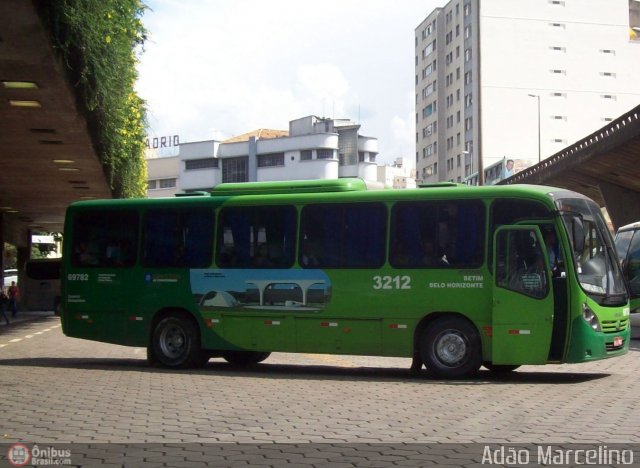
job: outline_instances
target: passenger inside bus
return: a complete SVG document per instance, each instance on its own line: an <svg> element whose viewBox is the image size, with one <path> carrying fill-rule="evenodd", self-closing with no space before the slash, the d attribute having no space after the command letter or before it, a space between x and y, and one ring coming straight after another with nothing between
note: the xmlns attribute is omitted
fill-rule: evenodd
<svg viewBox="0 0 640 468"><path fill-rule="evenodd" d="M426 239L423 243L423 257L422 261L424 266L440 266L449 265L445 254L440 255L437 250L434 241L430 239Z"/></svg>
<svg viewBox="0 0 640 468"><path fill-rule="evenodd" d="M544 240L551 270L554 278L555 277L561 276L563 268L560 249L555 231L550 225L544 229Z"/></svg>

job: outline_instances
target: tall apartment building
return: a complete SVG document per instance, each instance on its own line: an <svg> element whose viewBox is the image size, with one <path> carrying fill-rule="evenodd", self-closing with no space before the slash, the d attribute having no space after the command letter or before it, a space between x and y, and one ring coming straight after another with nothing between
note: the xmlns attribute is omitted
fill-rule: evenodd
<svg viewBox="0 0 640 468"><path fill-rule="evenodd" d="M589 134L640 103L640 1L629 0L451 0L446 6L435 9L415 30L416 158L417 181L425 183L443 181L462 182L480 170L506 158L538 162Z"/></svg>

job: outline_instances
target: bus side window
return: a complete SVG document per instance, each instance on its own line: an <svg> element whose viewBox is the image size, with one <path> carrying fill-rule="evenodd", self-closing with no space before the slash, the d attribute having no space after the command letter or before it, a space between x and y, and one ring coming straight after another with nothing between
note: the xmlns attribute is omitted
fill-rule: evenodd
<svg viewBox="0 0 640 468"><path fill-rule="evenodd" d="M386 243L386 223L387 213L386 206L381 203L353 203L351 204L322 204L308 205L302 208L299 262L304 268L379 268L384 264Z"/></svg>
<svg viewBox="0 0 640 468"><path fill-rule="evenodd" d="M548 291L544 259L545 252L540 244L536 242L534 231L522 230L500 231L497 240L497 248L496 252L497 260L496 282L498 286L536 298L544 298Z"/></svg>
<svg viewBox="0 0 640 468"><path fill-rule="evenodd" d="M472 200L455 200L457 201L397 202L392 209L391 224L391 233L389 261L394 268L476 268L482 263L485 226L485 212L483 202Z"/></svg>
<svg viewBox="0 0 640 468"><path fill-rule="evenodd" d="M214 221L214 215L212 210L207 208L183 208L185 209L157 210L151 210L146 213L144 220L143 258L142 262L145 267L178 267L201 268L209 266L211 262L213 245Z"/></svg>
<svg viewBox="0 0 640 468"><path fill-rule="evenodd" d="M257 206L225 207L220 212L219 219L216 264L222 268L289 268L293 265L295 248L295 229L297 220L296 209L292 206Z"/></svg>
<svg viewBox="0 0 640 468"><path fill-rule="evenodd" d="M74 266L79 267L95 266L110 267L125 267L132 266L136 260L135 246L137 246L138 232L138 214L133 211L91 211L76 213L72 241L73 256L72 261Z"/></svg>

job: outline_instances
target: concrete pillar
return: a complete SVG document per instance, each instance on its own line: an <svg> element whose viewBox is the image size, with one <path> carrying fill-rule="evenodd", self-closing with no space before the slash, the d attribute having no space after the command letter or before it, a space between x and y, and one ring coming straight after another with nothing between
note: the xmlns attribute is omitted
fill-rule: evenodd
<svg viewBox="0 0 640 468"><path fill-rule="evenodd" d="M598 187L602 195L613 225L616 230L620 227L640 220L640 193L603 181L598 183Z"/></svg>
<svg viewBox="0 0 640 468"><path fill-rule="evenodd" d="M257 181L257 142L256 137L250 137L248 144L249 148L248 155L248 181L253 182Z"/></svg>

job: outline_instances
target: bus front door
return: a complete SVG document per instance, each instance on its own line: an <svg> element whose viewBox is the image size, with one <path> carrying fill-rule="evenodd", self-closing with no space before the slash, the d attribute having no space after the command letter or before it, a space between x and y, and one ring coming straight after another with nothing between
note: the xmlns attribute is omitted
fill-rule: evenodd
<svg viewBox="0 0 640 468"><path fill-rule="evenodd" d="M494 274L492 325L492 355L491 360L493 364L543 364L547 362L551 343L553 324L554 303L548 255L539 227L531 225L500 227L494 236Z"/></svg>

